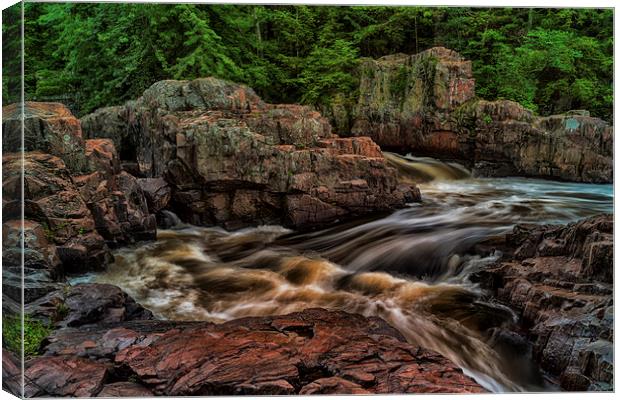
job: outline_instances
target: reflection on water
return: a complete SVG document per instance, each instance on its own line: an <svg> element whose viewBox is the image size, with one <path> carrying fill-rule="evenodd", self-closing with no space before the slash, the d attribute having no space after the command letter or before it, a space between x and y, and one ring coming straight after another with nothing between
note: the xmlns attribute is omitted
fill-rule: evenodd
<svg viewBox="0 0 620 400"><path fill-rule="evenodd" d="M474 179L461 167L416 159L399 158L401 176L417 177L422 170L428 182L420 185L424 201L380 219L340 226L318 232L296 233L278 226L266 226L230 232L217 228L181 227L175 230L160 231L156 242L117 251L114 265L96 280L119 285L160 318L170 319L223 321L244 316L283 314L311 307L322 307L382 317L400 330L410 342L436 351L451 359L487 388L496 391L545 389L541 379L527 355L512 353L491 334L497 329L515 322L515 315L505 307L483 301L480 290L468 280L470 274L497 259L497 253L482 257L473 254L471 247L490 236L505 233L515 222L566 222L601 212L612 212L612 185L583 185L524 179Z"/></svg>

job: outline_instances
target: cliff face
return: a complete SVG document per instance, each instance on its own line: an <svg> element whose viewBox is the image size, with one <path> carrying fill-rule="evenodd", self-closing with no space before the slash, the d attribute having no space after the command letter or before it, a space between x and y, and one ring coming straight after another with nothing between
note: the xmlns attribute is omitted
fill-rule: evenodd
<svg viewBox="0 0 620 400"><path fill-rule="evenodd" d="M582 182L611 182L613 173L612 147L613 143L613 128L606 122L583 113L538 117L515 102L502 100L488 101L476 99L471 63L455 52L444 48L434 48L415 55L397 54L362 62L358 72L360 84L358 99L349 109L333 107L328 113L342 136L348 130L352 136L368 136L384 148L395 148L416 154L461 160L473 168L478 175L499 176L516 175L542 177Z"/></svg>
<svg viewBox="0 0 620 400"><path fill-rule="evenodd" d="M360 80L359 99L353 110L353 123L351 129L353 135L370 134L381 146L392 147L421 146L427 142L422 134L435 128L434 123L441 121L442 116L451 112L460 105L473 98L475 83L472 77L471 62L463 60L456 52L443 48L435 48L416 55L409 56L402 54L386 56L376 60L365 60L360 67Z"/></svg>

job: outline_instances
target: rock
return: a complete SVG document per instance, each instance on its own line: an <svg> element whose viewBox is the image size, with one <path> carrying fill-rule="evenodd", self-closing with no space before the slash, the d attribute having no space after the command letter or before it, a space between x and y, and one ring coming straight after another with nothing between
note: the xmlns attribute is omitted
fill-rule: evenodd
<svg viewBox="0 0 620 400"><path fill-rule="evenodd" d="M87 116L80 119L80 124L82 128L85 138L90 139L96 139L103 138L110 139L117 150L128 152L119 156L121 160L135 159L135 154L131 154L132 147L129 141L129 131L125 117L122 113L126 108L123 106L114 106L100 109L97 110Z"/></svg>
<svg viewBox="0 0 620 400"><path fill-rule="evenodd" d="M41 151L61 158L71 171L78 172L88 170L88 165L84 152L84 144L81 127L79 120L72 115L68 108L59 103L25 102L23 108L18 104L13 104L3 107L2 113L3 117L3 153L18 153L21 148L22 116L23 114L24 151Z"/></svg>
<svg viewBox="0 0 620 400"><path fill-rule="evenodd" d="M140 240L154 240L156 229L156 222L155 215L149 213L145 196L136 178L122 170L121 172L106 179L102 173L98 172L89 175L76 177L75 181L83 197L86 201L92 213L97 231L103 236L109 246L114 247Z"/></svg>
<svg viewBox="0 0 620 400"><path fill-rule="evenodd" d="M148 206L149 213L156 213L165 208L168 204L171 198L172 191L170 185L162 178L144 178L138 179L138 183L144 193Z"/></svg>
<svg viewBox="0 0 620 400"><path fill-rule="evenodd" d="M609 214L588 218L566 226L553 226L517 225L505 240L513 252L495 265L478 273L475 277L500 300L519 312L523 323L528 329L528 337L533 344L533 355L544 370L559 378L562 388L569 390L589 390L593 388L613 387L612 379L613 361L610 355L613 344L613 215Z"/></svg>
<svg viewBox="0 0 620 400"><path fill-rule="evenodd" d="M153 397L153 393L149 390L143 386L137 383L129 382L117 382L109 384L103 386L102 390L98 393L97 397Z"/></svg>
<svg viewBox="0 0 620 400"><path fill-rule="evenodd" d="M613 173L612 156L613 128L604 121L592 117L559 115L547 117L536 117L516 103L508 101L485 102L480 100L476 105L474 115L477 122L473 131L476 135L476 146L474 154L476 163L485 162L509 166L518 175L547 177L551 178L584 182L611 182Z"/></svg>
<svg viewBox="0 0 620 400"><path fill-rule="evenodd" d="M42 297L51 292L58 289L60 286L57 281L49 270L44 270L28 268L23 268L19 266L15 266L3 265L2 276L2 285L3 293L11 299L21 305L22 291L25 303L31 302Z"/></svg>
<svg viewBox="0 0 620 400"><path fill-rule="evenodd" d="M136 319L143 320L152 318L152 313L139 305L126 293L116 286L108 284L102 284L92 283L90 284L80 284L69 287L64 293L64 307L66 310L66 314L62 320L61 325L66 326L78 326L95 323L110 323L119 322Z"/></svg>
<svg viewBox="0 0 620 400"><path fill-rule="evenodd" d="M18 357L4 347L2 349L2 389L18 397L22 397L22 375L21 362Z"/></svg>
<svg viewBox="0 0 620 400"><path fill-rule="evenodd" d="M328 378L320 378L302 387L299 393L300 395L323 394L372 394L372 393L364 389L361 385L338 377L330 377Z"/></svg>
<svg viewBox="0 0 620 400"><path fill-rule="evenodd" d="M49 356L75 356L84 357L95 360L111 361L119 351L135 344L147 344L162 334L173 329L183 329L189 327L202 326L206 323L196 322L164 321L157 320L131 320L105 326L95 324L76 327L66 327L55 331L48 337L44 355Z"/></svg>
<svg viewBox="0 0 620 400"><path fill-rule="evenodd" d="M114 359L115 376L129 376L156 395L308 394L312 393L349 394L360 393L482 392L483 389L445 358L406 343L400 334L381 319L321 309L310 309L284 316L243 318L218 325L205 322L182 323L167 321L142 321L124 322L120 325L83 328L79 330L68 328L57 331L49 340L44 358L74 359L78 355L104 365Z"/></svg>
<svg viewBox="0 0 620 400"><path fill-rule="evenodd" d="M360 66L360 87L358 100L353 110L351 132L354 136L369 136L381 146L392 147L427 146L428 139L423 136L423 132L433 128L434 113L447 113L475 97L475 82L472 75L471 62L463 59L457 52L441 47L436 47L411 56L403 54L388 55L377 60L365 59Z"/></svg>
<svg viewBox="0 0 620 400"><path fill-rule="evenodd" d="M109 244L116 245L144 239L152 239L155 235L155 216L149 214L144 196L135 178L121 171L121 163L112 139L97 139L83 140L80 122L62 104L25 102L27 149L32 151L25 154L24 177L25 212L27 217L40 223L46 231L51 233L58 248L57 252L63 263L71 268L78 264L104 264L101 233ZM19 217L21 212L21 154L17 152L19 143L9 140L3 160L4 173L3 192L4 196L3 211L8 216ZM19 108L16 104L5 107L3 127L9 138L20 135Z"/></svg>
<svg viewBox="0 0 620 400"><path fill-rule="evenodd" d="M16 266L21 265L23 256L23 263L24 267L36 269L47 269L55 276L61 276L63 272L58 270L61 264L55 246L49 242L50 234L40 223L26 219L24 220L9 220L2 225L3 261L4 265L11 265ZM23 249L22 246L22 237L23 239Z"/></svg>
<svg viewBox="0 0 620 400"><path fill-rule="evenodd" d="M95 324L109 324L137 320L149 320L153 318L152 313L145 309L126 293L115 285L94 283L71 285L56 283L53 288L54 289L35 299L27 299L23 311L32 318L54 327L78 327Z"/></svg>
<svg viewBox="0 0 620 400"><path fill-rule="evenodd" d="M106 177L110 177L120 172L120 162L113 141L109 139L90 139L85 141L85 154L91 166L91 170L95 170L103 172Z"/></svg>
<svg viewBox="0 0 620 400"><path fill-rule="evenodd" d="M385 329L383 320L369 319L349 314L316 309L281 317L247 318L220 325L212 325L165 333L147 346L135 345L120 351L116 356L116 362L126 365L153 388L156 394L174 395L209 394L294 394L309 383L321 378L337 377L357 384L372 392L399 392L400 388L406 390L419 383L418 391L424 391L424 378L432 375L435 369L451 379L444 381L443 392L482 391L479 387L449 364L421 365L415 361L420 351L390 335L375 333L375 329ZM183 363L168 357L173 353L185 358ZM401 379L408 381L405 387L399 386ZM408 365L393 373L395 366ZM377 354L370 359L367 354ZM426 369L427 375L420 373Z"/></svg>
<svg viewBox="0 0 620 400"><path fill-rule="evenodd" d="M95 230L95 226L91 213L74 185L69 171L62 160L54 156L38 152L24 153L24 217L39 225L36 229L30 230L37 239L32 241L32 250L49 254L55 253L49 246L54 244L56 248L55 252L63 266L61 270L67 272L101 268L105 265L109 256L108 250L102 238ZM12 218L19 219L20 201L21 171L22 162L19 154L3 155L3 193L4 197L3 212L7 219Z"/></svg>
<svg viewBox="0 0 620 400"><path fill-rule="evenodd" d="M141 184L150 197L151 211L160 211L165 204L185 221L196 225L219 224L231 229L249 225L276 223L297 226L311 226L333 221L334 216L345 217L393 209L420 197L416 188L399 186L395 170L389 167L378 146L367 137L339 138L331 133L331 125L319 113L305 106L265 104L250 88L213 78L192 81L161 81L148 88L141 98L120 108L101 110L83 118L83 128L87 137L95 137L103 131L117 143L124 143L130 150L121 149L121 163L123 153L134 156L141 174L149 178ZM167 191L160 178L164 178L172 190L169 203ZM119 120L125 120L125 128L112 132L110 126L120 127Z"/></svg>
<svg viewBox="0 0 620 400"><path fill-rule="evenodd" d="M101 390L110 370L110 365L81 358L69 357L39 357L26 362L24 393L25 397L54 397L58 396L69 397L93 397Z"/></svg>
<svg viewBox="0 0 620 400"><path fill-rule="evenodd" d="M475 174L485 176L534 176L582 182L611 183L613 174L612 152L613 128L607 123L584 112L574 112L546 117L537 117L517 103L505 100L489 101L476 99L471 63L452 50L436 47L414 55L399 54L386 56L376 60L366 59L361 63L358 72L360 83L358 99L348 98L352 105L328 112L341 135L368 136L381 146L409 152L419 156L425 155L460 161L474 169ZM335 102L341 108L342 102Z"/></svg>
<svg viewBox="0 0 620 400"><path fill-rule="evenodd" d="M126 172L121 170L121 164L112 140L108 139L90 139L86 141L87 147L87 155L96 172L86 175L76 176L74 180L93 215L96 229L106 240L108 245L114 247L140 240L151 240L155 238L156 224L155 211L149 212L146 198L138 179Z"/></svg>

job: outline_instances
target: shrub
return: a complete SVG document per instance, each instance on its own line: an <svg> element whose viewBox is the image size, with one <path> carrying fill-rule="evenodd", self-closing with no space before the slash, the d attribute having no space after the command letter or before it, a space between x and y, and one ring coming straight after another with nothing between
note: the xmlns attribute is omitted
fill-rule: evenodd
<svg viewBox="0 0 620 400"><path fill-rule="evenodd" d="M51 332L51 327L26 315L24 318L24 336L24 352L25 356L31 356L39 354L39 350L42 342ZM6 348L17 353L21 353L22 340L21 319L17 316L3 317L2 329L3 339L3 343Z"/></svg>

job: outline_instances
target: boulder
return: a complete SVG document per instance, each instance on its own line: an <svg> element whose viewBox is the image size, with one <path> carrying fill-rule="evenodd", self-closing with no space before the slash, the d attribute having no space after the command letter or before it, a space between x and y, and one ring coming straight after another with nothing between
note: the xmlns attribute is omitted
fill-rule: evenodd
<svg viewBox="0 0 620 400"><path fill-rule="evenodd" d="M29 220L9 220L2 225L3 261L3 265L21 265L23 255L23 266L27 268L50 270L54 276L62 275L62 271L57 270L61 265L55 246L50 241L50 233L41 223Z"/></svg>
<svg viewBox="0 0 620 400"><path fill-rule="evenodd" d="M60 326L78 326L95 323L100 324L113 323L131 320L146 320L152 318L152 313L139 305L126 293L116 286L108 284L89 283L70 286L62 292L63 314L59 323Z"/></svg>
<svg viewBox="0 0 620 400"><path fill-rule="evenodd" d="M446 114L475 97L475 81L472 74L471 62L464 59L456 52L442 47L435 47L415 55L398 54L385 56L376 60L364 59L359 68L360 82L359 97L352 111L351 134L357 136L369 136L381 146L402 148L422 145L426 140L424 133L434 128L435 114Z"/></svg>
<svg viewBox="0 0 620 400"><path fill-rule="evenodd" d="M108 245L114 247L140 240L154 240L156 227L155 210L149 211L146 198L138 179L126 172L121 170L121 163L112 139L88 139L86 143L86 154L95 172L74 177L75 183L92 213L97 231L106 239Z"/></svg>
<svg viewBox="0 0 620 400"><path fill-rule="evenodd" d="M111 257L108 245L126 244L139 240L155 239L156 216L149 213L144 194L136 178L120 170L119 159L112 141L104 139L82 141L79 123L63 106L27 102L28 118L35 118L40 128L28 143L39 150L22 153L6 153L3 157L3 288L13 303L5 309L11 310L21 303L22 277L26 305L60 288L58 282L66 274L104 268ZM7 135L11 137L20 126L14 123L16 105L3 119ZM60 142L57 140L60 134L70 138ZM68 167L64 160L72 162L74 167ZM20 247L22 235L24 239L24 248ZM58 155L44 153L41 149ZM22 223L22 207L25 218ZM82 146L80 151L76 151L77 146Z"/></svg>
<svg viewBox="0 0 620 400"><path fill-rule="evenodd" d="M277 223L299 227L323 224L342 218L396 208L420 198L416 188L399 186L395 170L389 167L378 146L367 137L340 138L332 134L329 122L317 112L305 106L293 105L273 105L265 103L248 87L212 78L190 81L164 81L156 83L139 99L124 106L101 110L83 118L83 128L87 137L96 137L101 131L118 143L125 143L130 150L119 153L134 156L141 175L147 176L140 186L146 190L153 212L166 206L185 221L195 224L217 224L232 228L258 224ZM112 133L110 126L120 126L118 120L124 120L126 127ZM160 178L164 178L171 190L169 203L166 187Z"/></svg>
<svg viewBox="0 0 620 400"><path fill-rule="evenodd" d="M518 104L510 101L497 101L493 102L479 101L475 105L473 115L476 121L474 127L468 131L475 133L474 172L480 175L492 176L501 175L507 174L545 177L571 181L607 183L612 181L613 173L613 128L605 122L597 118L587 116L567 115L556 115L548 117L533 117L531 113ZM504 165L504 171L497 169L497 165ZM488 164L493 168L483 168Z"/></svg>
<svg viewBox="0 0 620 400"><path fill-rule="evenodd" d="M613 344L613 215L601 215L564 226L517 225L506 240L509 253L496 264L476 274L474 279L478 281L502 302L507 304L519 313L523 324L528 328L528 337L533 344L533 356L547 372L557 377L562 387L567 390L612 390L613 362L612 352Z"/></svg>
<svg viewBox="0 0 620 400"><path fill-rule="evenodd" d="M120 161L114 143L111 139L90 139L85 141L85 155L93 171L101 171L106 177L110 177L120 172Z"/></svg>
<svg viewBox="0 0 620 400"><path fill-rule="evenodd" d="M3 123L3 153L16 153L22 150L22 116L23 118L23 151L41 151L58 157L63 160L68 169L74 172L88 171L88 164L86 160L84 149L84 142L80 123L62 103L25 102L23 107L19 104L13 104L3 107L2 113Z"/></svg>
<svg viewBox="0 0 620 400"><path fill-rule="evenodd" d="M149 212L156 213L167 207L171 198L172 190L171 186L166 181L166 180L160 177L161 178L144 178L138 179L138 183L144 194L147 202Z"/></svg>
<svg viewBox="0 0 620 400"><path fill-rule="evenodd" d="M311 394L414 393L434 392L451 393L476 393L485 391L446 358L406 343L400 334L381 319L321 309L310 309L284 316L244 318L221 324L203 322L129 321L116 326L83 328L78 331L73 328L60 329L50 339L43 360L74 360L88 357L89 362L101 368L112 361L117 386L134 390L147 390L156 395L172 395ZM92 382L105 389L109 383L100 381L98 374ZM128 384L129 375L138 386Z"/></svg>

